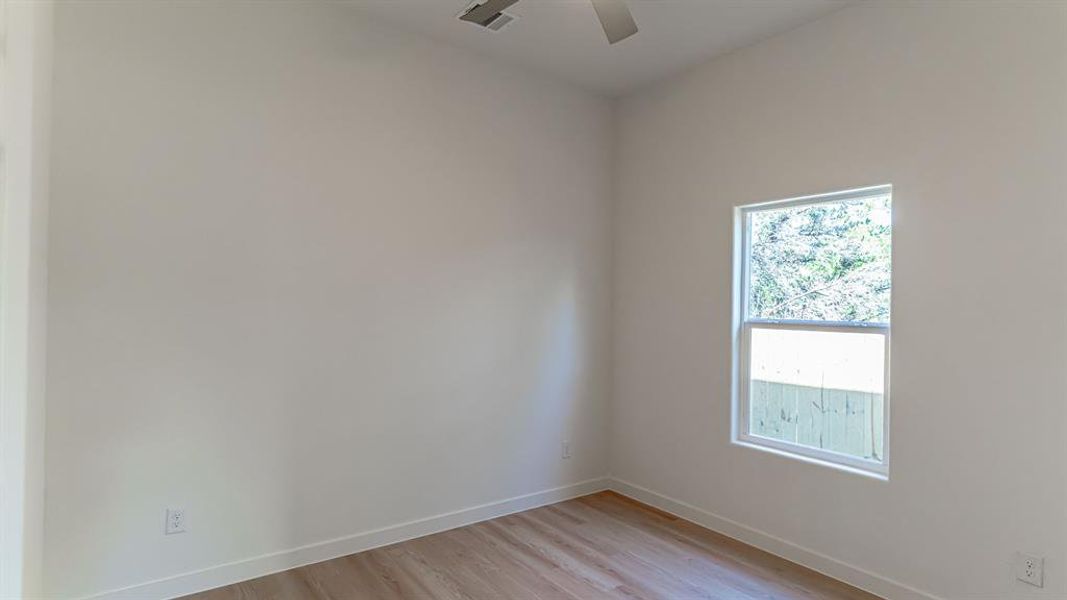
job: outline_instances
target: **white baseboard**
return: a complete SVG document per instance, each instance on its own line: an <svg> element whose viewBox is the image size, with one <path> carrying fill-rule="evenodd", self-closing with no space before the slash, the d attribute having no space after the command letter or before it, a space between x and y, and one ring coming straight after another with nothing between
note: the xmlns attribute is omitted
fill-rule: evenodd
<svg viewBox="0 0 1067 600"><path fill-rule="evenodd" d="M732 538L889 600L944 600L938 597L831 557L729 519L714 514L682 501L671 498L648 489L613 477L609 487L614 491Z"/></svg>
<svg viewBox="0 0 1067 600"><path fill-rule="evenodd" d="M211 589L297 567L368 550L609 489L649 505L890 600L944 600L935 596L790 542L640 486L615 478L596 478L569 485L472 507L391 526L246 559L87 596L81 600L164 600Z"/></svg>
<svg viewBox="0 0 1067 600"><path fill-rule="evenodd" d="M391 526L237 561L87 596L81 600L162 600L187 595L301 566L352 554L554 503L608 489L608 478L596 478L569 485L472 507Z"/></svg>

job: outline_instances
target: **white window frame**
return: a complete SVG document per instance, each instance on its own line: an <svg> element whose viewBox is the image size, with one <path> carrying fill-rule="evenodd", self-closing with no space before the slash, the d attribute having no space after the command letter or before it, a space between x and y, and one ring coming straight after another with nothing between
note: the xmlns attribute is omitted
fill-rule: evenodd
<svg viewBox="0 0 1067 600"><path fill-rule="evenodd" d="M732 417L732 443L749 447L888 480L890 453L890 323L867 323L780 319L748 318L749 287L750 227L752 214L768 210L806 206L888 195L892 198L892 185L881 185L843 191L740 206L735 208L733 333L734 359ZM869 460L837 452L792 443L750 433L749 388L750 375L749 358L753 329L778 329L821 332L879 334L884 337L883 452L881 461Z"/></svg>

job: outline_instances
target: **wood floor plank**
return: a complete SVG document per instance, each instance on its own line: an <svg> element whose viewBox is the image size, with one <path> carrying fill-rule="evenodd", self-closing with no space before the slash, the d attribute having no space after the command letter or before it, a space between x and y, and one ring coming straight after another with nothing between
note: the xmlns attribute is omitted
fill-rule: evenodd
<svg viewBox="0 0 1067 600"><path fill-rule="evenodd" d="M616 493L604 492L349 556L327 561L189 596L183 600L562 600L877 600L875 596Z"/></svg>

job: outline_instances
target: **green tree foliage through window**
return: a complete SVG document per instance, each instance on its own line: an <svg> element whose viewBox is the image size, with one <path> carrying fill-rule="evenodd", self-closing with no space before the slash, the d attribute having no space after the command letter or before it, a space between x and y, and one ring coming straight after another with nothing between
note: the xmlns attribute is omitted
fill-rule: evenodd
<svg viewBox="0 0 1067 600"><path fill-rule="evenodd" d="M890 312L891 275L891 199L886 195L810 205L758 211L750 214L749 295L749 318L792 319L830 321L888 323Z"/></svg>

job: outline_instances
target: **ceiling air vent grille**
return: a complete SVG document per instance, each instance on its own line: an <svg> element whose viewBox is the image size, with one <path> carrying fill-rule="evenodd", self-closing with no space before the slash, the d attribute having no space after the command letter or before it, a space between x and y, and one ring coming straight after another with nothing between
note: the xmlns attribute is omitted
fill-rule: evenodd
<svg viewBox="0 0 1067 600"><path fill-rule="evenodd" d="M513 4L518 0L474 0L457 16L461 20L472 23L494 32L498 32L516 20L516 16L502 11Z"/></svg>

